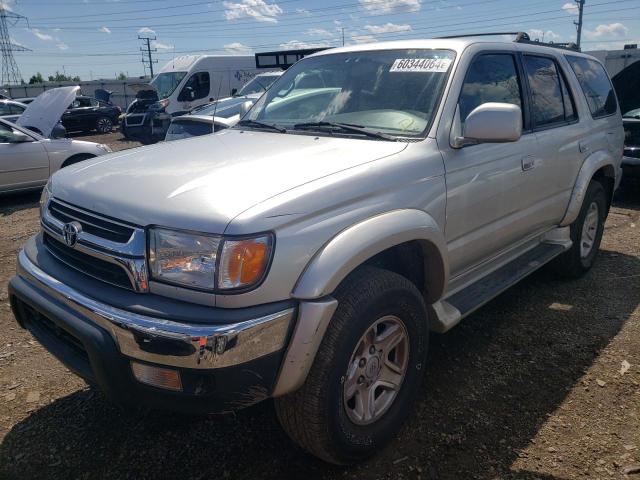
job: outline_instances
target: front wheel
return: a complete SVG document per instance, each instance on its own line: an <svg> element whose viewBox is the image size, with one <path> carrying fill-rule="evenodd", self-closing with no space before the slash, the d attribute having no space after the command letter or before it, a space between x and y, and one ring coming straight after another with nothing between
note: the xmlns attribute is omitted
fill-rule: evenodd
<svg viewBox="0 0 640 480"><path fill-rule="evenodd" d="M311 453L331 463L348 464L363 460L377 451L393 437L410 411L410 407L422 380L428 341L428 326L426 308L421 294L411 282L396 273L371 267L363 267L347 278L334 294L339 304L325 335L305 383L298 391L275 400L277 414L283 428L294 441Z"/></svg>
<svg viewBox="0 0 640 480"><path fill-rule="evenodd" d="M572 278L577 278L585 274L594 265L604 230L607 208L607 200L604 188L599 181L591 181L586 193L581 210L576 220L570 227L570 234L573 246L554 261L555 270L562 276Z"/></svg>
<svg viewBox="0 0 640 480"><path fill-rule="evenodd" d="M104 134L112 132L113 128L113 123L111 119L107 117L101 117L97 119L96 124L96 129L99 133Z"/></svg>

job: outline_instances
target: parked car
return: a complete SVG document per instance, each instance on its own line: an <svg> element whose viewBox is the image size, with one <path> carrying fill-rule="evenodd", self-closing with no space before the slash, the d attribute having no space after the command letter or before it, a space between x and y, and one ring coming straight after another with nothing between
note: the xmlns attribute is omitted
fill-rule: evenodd
<svg viewBox="0 0 640 480"><path fill-rule="evenodd" d="M127 109L122 122L121 131L124 137L150 143L164 139L172 117L185 114L196 107L230 95L232 90L242 85L257 72L254 56L226 56L190 55L175 58L166 64L150 83L132 84L128 87L136 92L136 98Z"/></svg>
<svg viewBox="0 0 640 480"><path fill-rule="evenodd" d="M22 98L17 98L13 99L13 100L21 103L27 105L33 101L36 97L20 97Z"/></svg>
<svg viewBox="0 0 640 480"><path fill-rule="evenodd" d="M77 96L69 106L62 116L62 122L67 131L79 131L88 132L95 129L98 133L110 133L119 122L119 118L122 112L120 108L118 107L91 97L83 96Z"/></svg>
<svg viewBox="0 0 640 480"><path fill-rule="evenodd" d="M49 90L31 104L17 121L22 123L23 127L0 118L0 189L0 193L6 193L41 188L52 174L62 168L112 151L108 146L91 142L80 141L63 138L47 138L56 127L61 114L75 95L79 87L64 87ZM34 131L43 132L43 137Z"/></svg>
<svg viewBox="0 0 640 480"><path fill-rule="evenodd" d="M193 109L189 114L173 117L165 137L165 141L169 141L209 134L235 125L240 119L243 106L247 109L272 85L275 80L281 76L283 72L265 72L256 76L231 97L225 98Z"/></svg>
<svg viewBox="0 0 640 480"><path fill-rule="evenodd" d="M580 277L595 263L612 196L620 181L624 132L615 94L602 64L589 55L532 42L522 33L515 42L477 38L400 41L335 48L308 56L291 66L236 125L215 134L120 153L62 170L54 175L42 195L42 231L29 240L18 256L17 275L9 283L9 298L17 320L70 369L122 404L195 412L232 411L272 397L281 425L296 443L326 461L345 465L367 458L389 441L409 414L428 366L429 329L442 333L531 272L550 262L562 276Z"/></svg>
<svg viewBox="0 0 640 480"><path fill-rule="evenodd" d="M0 99L0 117L13 122L26 110L27 106L26 104L13 100L4 99Z"/></svg>
<svg viewBox="0 0 640 480"><path fill-rule="evenodd" d="M622 166L625 177L640 178L640 108L625 113L622 117L625 133L624 156L622 162Z"/></svg>

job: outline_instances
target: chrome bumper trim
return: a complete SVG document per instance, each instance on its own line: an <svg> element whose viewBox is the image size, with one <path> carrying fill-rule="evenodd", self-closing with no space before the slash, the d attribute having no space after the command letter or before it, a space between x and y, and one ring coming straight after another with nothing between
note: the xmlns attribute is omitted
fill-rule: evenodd
<svg viewBox="0 0 640 480"><path fill-rule="evenodd" d="M112 307L87 296L65 285L36 266L22 249L18 256L17 272L23 279L40 288L51 296L108 331L116 342L122 354L129 357L162 365L196 369L211 369L238 365L284 348L290 324L294 317L295 309L291 308L269 315L233 324L217 325L188 324L142 315Z"/></svg>

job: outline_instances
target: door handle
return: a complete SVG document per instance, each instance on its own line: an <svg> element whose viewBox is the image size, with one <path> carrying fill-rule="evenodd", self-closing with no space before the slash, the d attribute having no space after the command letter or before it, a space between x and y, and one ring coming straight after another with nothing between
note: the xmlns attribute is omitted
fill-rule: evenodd
<svg viewBox="0 0 640 480"><path fill-rule="evenodd" d="M522 158L521 162L522 168L523 171L527 171L532 170L535 166L535 157L531 156L527 156Z"/></svg>

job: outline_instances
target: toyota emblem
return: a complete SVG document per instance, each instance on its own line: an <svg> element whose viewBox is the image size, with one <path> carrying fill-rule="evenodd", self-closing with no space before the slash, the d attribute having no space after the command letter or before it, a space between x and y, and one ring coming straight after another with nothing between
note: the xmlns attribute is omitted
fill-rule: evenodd
<svg viewBox="0 0 640 480"><path fill-rule="evenodd" d="M71 222L67 223L63 226L63 232L64 240L67 246L72 247L77 243L78 235L82 231L82 227L80 223L76 221Z"/></svg>

